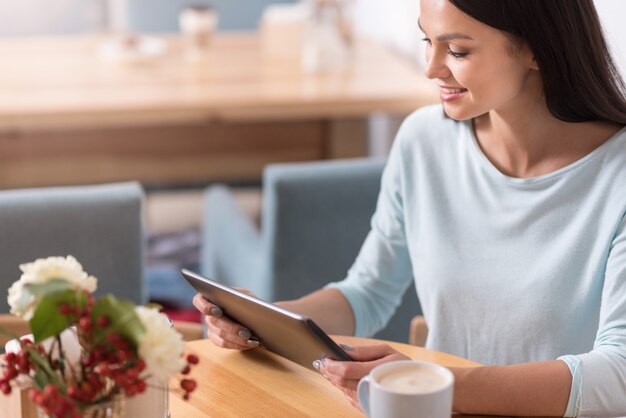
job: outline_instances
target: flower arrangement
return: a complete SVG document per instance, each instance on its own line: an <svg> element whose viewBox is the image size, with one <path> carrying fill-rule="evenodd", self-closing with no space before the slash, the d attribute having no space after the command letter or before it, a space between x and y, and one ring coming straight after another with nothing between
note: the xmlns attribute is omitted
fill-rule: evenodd
<svg viewBox="0 0 626 418"><path fill-rule="evenodd" d="M24 274L8 290L8 300L12 313L28 321L33 338L18 339L20 350L5 354L3 375L0 379L0 392L11 394L11 381L19 380L30 385L29 397L46 415L56 418L69 418L80 417L85 409L121 397L131 397L146 391L148 379L153 377L165 384L177 373L181 373L180 386L185 400L196 387L195 380L188 378L190 367L198 363L198 356L192 355L184 356L184 344L181 335L173 329L170 320L154 308L135 305L131 302L108 295L96 298L92 294L97 288L97 279L87 274L75 258L70 256L41 259L19 266Z"/></svg>

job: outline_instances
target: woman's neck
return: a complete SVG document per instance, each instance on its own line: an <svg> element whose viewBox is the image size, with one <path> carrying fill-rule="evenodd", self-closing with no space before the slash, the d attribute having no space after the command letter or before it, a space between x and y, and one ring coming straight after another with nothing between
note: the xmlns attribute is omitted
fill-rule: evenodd
<svg viewBox="0 0 626 418"><path fill-rule="evenodd" d="M561 121L550 114L546 106L541 104L534 106L526 106L524 112L516 111L492 111L474 119L474 130L479 144L487 158L505 175L518 178L526 178L544 175L566 166L584 157L612 137L622 126L607 122L591 122L573 123Z"/></svg>

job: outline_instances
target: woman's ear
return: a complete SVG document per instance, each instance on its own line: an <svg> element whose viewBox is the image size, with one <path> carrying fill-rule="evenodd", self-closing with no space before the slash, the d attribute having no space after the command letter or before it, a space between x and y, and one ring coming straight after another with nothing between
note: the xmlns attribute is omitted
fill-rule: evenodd
<svg viewBox="0 0 626 418"><path fill-rule="evenodd" d="M539 70L539 67L534 55L528 45L524 43L519 51L519 55L523 63L530 69L535 70Z"/></svg>
<svg viewBox="0 0 626 418"><path fill-rule="evenodd" d="M539 70L539 67L537 62L533 54L532 58L530 68L534 70Z"/></svg>

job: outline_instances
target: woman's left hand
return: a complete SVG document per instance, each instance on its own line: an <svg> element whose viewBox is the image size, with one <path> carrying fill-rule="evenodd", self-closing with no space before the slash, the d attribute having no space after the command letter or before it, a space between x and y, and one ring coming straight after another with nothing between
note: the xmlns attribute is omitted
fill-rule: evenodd
<svg viewBox="0 0 626 418"><path fill-rule="evenodd" d="M407 356L397 351L387 344L378 344L374 345L349 347L344 345L341 346L354 361L338 361L327 358L319 362L319 372L344 393L352 405L358 409L362 410L358 400L357 391L357 386L361 378L367 375L372 369L381 364L393 361L410 359Z"/></svg>

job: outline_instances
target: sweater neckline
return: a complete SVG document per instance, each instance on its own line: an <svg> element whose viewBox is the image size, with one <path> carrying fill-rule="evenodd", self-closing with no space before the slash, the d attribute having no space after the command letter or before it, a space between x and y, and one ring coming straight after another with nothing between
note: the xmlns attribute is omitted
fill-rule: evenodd
<svg viewBox="0 0 626 418"><path fill-rule="evenodd" d="M537 176L522 178L510 176L503 173L493 164L485 154L479 144L473 128L472 120L463 121L463 123L467 134L470 140L472 151L477 155L482 166L486 168L491 174L509 183L519 185L529 185L551 180L561 176L587 163L603 152L614 142L621 136L626 133L626 126L623 127L602 144L589 153L577 160L565 166L551 172Z"/></svg>

